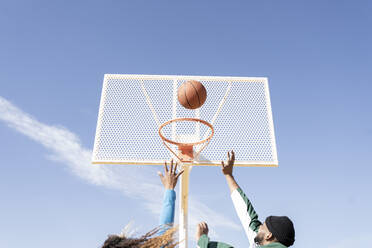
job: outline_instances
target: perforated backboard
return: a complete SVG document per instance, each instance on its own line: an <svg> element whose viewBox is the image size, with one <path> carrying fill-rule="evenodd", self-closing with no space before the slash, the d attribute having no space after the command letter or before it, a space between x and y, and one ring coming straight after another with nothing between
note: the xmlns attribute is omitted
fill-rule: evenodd
<svg viewBox="0 0 372 248"><path fill-rule="evenodd" d="M193 165L220 165L221 160L225 160L227 151L234 150L236 154L236 166L277 166L278 164L269 92L267 78L241 77L180 76L162 75L133 75L105 74L104 79L92 161L96 164L135 164L148 165L155 164L162 165L164 161L174 156L164 145L158 133L159 126L163 123L172 119L186 117L202 119L212 124L216 132L210 142L195 160ZM183 83L191 79L199 81L204 85L207 91L207 100L201 108L194 110L189 110L180 105L177 99L177 89ZM192 123L185 125L175 123L163 129L164 134L178 141L193 141L200 140L209 135L210 129L203 125ZM202 148L197 146L193 148L197 151Z"/></svg>

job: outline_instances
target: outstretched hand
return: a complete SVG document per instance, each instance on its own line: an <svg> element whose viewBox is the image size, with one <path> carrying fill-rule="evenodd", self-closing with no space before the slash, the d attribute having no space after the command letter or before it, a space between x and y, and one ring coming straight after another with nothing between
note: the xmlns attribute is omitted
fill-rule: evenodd
<svg viewBox="0 0 372 248"><path fill-rule="evenodd" d="M207 223L206 222L202 222L197 225L196 240L198 241L203 234L208 235L209 230L208 227Z"/></svg>
<svg viewBox="0 0 372 248"><path fill-rule="evenodd" d="M228 175L232 176L234 163L235 159L235 155L234 151L232 151L227 153L228 159L226 165L224 161L221 161L222 169L222 171L224 175Z"/></svg>
<svg viewBox="0 0 372 248"><path fill-rule="evenodd" d="M178 179L178 177L185 171L183 170L178 173L176 172L178 164L176 162L174 166L173 163L173 158L171 161L169 171L168 169L167 162L164 163L164 175L160 172L158 172L159 178L160 176L161 181L165 188L166 189L174 189L176 186Z"/></svg>

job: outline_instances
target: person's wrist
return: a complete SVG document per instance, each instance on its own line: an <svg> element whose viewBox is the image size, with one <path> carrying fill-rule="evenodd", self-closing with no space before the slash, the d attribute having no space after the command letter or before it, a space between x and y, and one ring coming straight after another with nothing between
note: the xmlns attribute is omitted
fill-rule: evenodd
<svg viewBox="0 0 372 248"><path fill-rule="evenodd" d="M171 190L174 190L175 186L176 185L167 185L166 184L165 189L169 190L167 189Z"/></svg>
<svg viewBox="0 0 372 248"><path fill-rule="evenodd" d="M233 174L231 173L226 173L228 174L224 174L226 178L233 178Z"/></svg>
<svg viewBox="0 0 372 248"><path fill-rule="evenodd" d="M198 239L199 241L201 238L205 238L208 239L208 234L202 233L201 234Z"/></svg>

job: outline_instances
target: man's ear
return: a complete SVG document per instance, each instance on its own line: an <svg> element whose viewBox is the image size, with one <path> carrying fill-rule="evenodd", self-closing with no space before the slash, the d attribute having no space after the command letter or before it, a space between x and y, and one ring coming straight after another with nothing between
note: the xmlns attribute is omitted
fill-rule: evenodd
<svg viewBox="0 0 372 248"><path fill-rule="evenodd" d="M265 236L266 241L267 240L271 240L273 237L272 233L270 232L268 232Z"/></svg>

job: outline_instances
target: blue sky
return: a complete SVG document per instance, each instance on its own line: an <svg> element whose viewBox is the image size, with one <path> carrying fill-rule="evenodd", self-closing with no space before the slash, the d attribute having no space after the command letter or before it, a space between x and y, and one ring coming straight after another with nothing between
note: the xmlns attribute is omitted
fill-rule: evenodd
<svg viewBox="0 0 372 248"><path fill-rule="evenodd" d="M268 77L269 81L280 168L236 168L235 173L238 182L252 201L261 219L269 215L288 215L293 219L296 229L296 242L293 247L363 247L372 237L371 193L372 115L371 107L372 45L372 3L368 1L191 1L184 2L173 1L14 1L0 2L0 152L1 156L0 191L0 247L99 247L109 233L118 233L132 219L141 234L157 225L161 190L155 167L145 168L108 166L95 167L88 164L93 143L103 77L105 73L133 74L204 75ZM218 168L193 168L190 189L192 221L205 221L210 222L211 238L233 244L237 247L247 247L247 240L234 211L226 184ZM149 196L149 188L154 190L154 196Z"/></svg>

